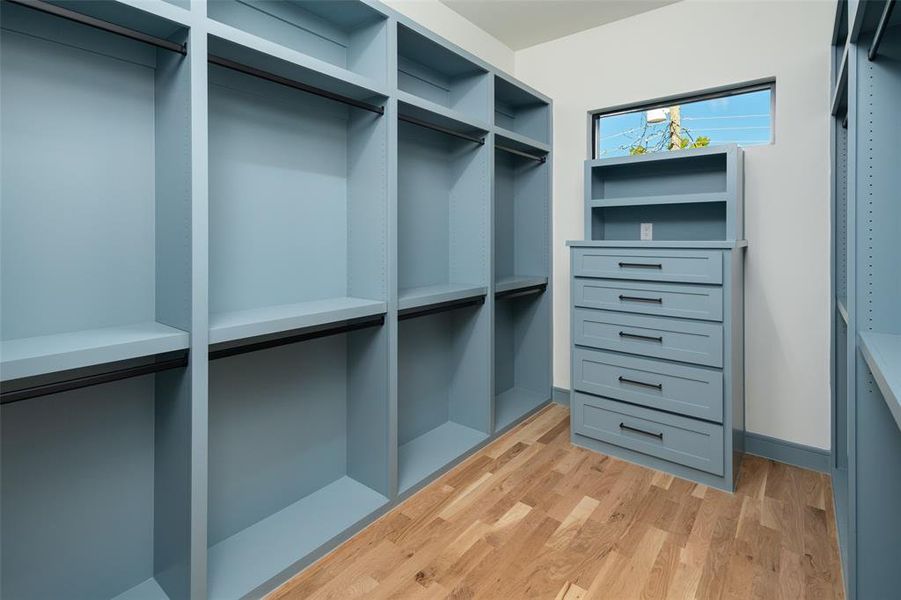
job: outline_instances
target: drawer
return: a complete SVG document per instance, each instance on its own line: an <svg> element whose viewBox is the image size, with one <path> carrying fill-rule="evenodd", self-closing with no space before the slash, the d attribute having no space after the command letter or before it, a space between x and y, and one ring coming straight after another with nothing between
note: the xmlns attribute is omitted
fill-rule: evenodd
<svg viewBox="0 0 901 600"><path fill-rule="evenodd" d="M573 342L578 345L716 367L723 367L723 326L719 323L676 319L579 308L573 308Z"/></svg>
<svg viewBox="0 0 901 600"><path fill-rule="evenodd" d="M724 475L724 442L722 426L580 393L573 393L573 426L576 433L595 439L717 475Z"/></svg>
<svg viewBox="0 0 901 600"><path fill-rule="evenodd" d="M672 363L597 350L575 348L573 354L573 387L578 390L652 408L722 423L724 390L722 371Z"/></svg>
<svg viewBox="0 0 901 600"><path fill-rule="evenodd" d="M575 248L573 252L573 274L578 277L592 277L688 283L721 284L723 277L722 251L707 250L594 248Z"/></svg>
<svg viewBox="0 0 901 600"><path fill-rule="evenodd" d="M574 280L574 305L582 307L716 321L723 321L723 291L721 287L652 282L643 282L606 279L587 279L579 278Z"/></svg>

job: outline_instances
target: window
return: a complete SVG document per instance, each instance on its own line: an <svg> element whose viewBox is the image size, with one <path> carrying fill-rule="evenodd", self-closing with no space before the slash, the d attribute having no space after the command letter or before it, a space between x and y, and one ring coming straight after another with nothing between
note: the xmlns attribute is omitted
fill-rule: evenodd
<svg viewBox="0 0 901 600"><path fill-rule="evenodd" d="M603 158L735 143L742 146L769 144L772 140L774 82L750 87L746 86L716 93L676 99L607 112L596 113L593 117L593 149L595 158Z"/></svg>

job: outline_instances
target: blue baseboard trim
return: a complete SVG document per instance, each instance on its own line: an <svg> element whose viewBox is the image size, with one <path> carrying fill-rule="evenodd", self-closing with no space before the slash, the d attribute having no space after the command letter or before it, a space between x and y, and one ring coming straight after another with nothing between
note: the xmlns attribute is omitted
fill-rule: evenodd
<svg viewBox="0 0 901 600"><path fill-rule="evenodd" d="M831 456L830 451L803 445L755 433L745 432L745 451L750 454L799 467L824 473L830 474ZM563 406L570 406L570 390L554 386L553 391L552 401Z"/></svg>
<svg viewBox="0 0 901 600"><path fill-rule="evenodd" d="M830 473L831 455L830 451L799 444L755 433L745 432L745 451L750 454L799 467L828 474Z"/></svg>
<svg viewBox="0 0 901 600"><path fill-rule="evenodd" d="M552 391L552 401L555 403L566 406L570 406L570 393L568 389L559 388L555 386Z"/></svg>

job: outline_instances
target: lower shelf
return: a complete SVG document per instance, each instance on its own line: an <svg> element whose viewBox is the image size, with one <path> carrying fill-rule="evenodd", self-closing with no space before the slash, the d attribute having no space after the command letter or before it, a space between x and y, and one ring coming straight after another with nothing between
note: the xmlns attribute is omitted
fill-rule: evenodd
<svg viewBox="0 0 901 600"><path fill-rule="evenodd" d="M520 387L513 387L495 396L495 431L500 431L550 399L541 394Z"/></svg>
<svg viewBox="0 0 901 600"><path fill-rule="evenodd" d="M511 276L501 277L496 280L495 287L495 293L500 293L509 292L544 285L546 285L548 281L547 277L535 276L513 275Z"/></svg>
<svg viewBox="0 0 901 600"><path fill-rule="evenodd" d="M400 310L425 306L486 295L487 291L485 286L466 284L449 283L399 289L398 305Z"/></svg>
<svg viewBox="0 0 901 600"><path fill-rule="evenodd" d="M4 381L86 367L187 349L189 345L189 333L151 321L119 326L86 330L43 336L0 341L0 369Z"/></svg>
<svg viewBox="0 0 901 600"><path fill-rule="evenodd" d="M284 570L297 563L346 530L384 506L389 499L349 477L345 476L211 547L208 556L208 597L219 600L242 597Z"/></svg>
<svg viewBox="0 0 901 600"><path fill-rule="evenodd" d="M489 437L484 433L454 422L448 421L401 446L398 453L398 483L401 494L451 462Z"/></svg>
<svg viewBox="0 0 901 600"><path fill-rule="evenodd" d="M169 600L168 596L154 579L152 578L126 591L111 600Z"/></svg>
<svg viewBox="0 0 901 600"><path fill-rule="evenodd" d="M861 350L869 368L900 430L901 428L901 335L866 332L860 332Z"/></svg>
<svg viewBox="0 0 901 600"><path fill-rule="evenodd" d="M210 344L213 344L294 330L380 314L386 312L386 304L381 301L351 297L337 297L326 299L290 304L270 306L244 310L210 314Z"/></svg>

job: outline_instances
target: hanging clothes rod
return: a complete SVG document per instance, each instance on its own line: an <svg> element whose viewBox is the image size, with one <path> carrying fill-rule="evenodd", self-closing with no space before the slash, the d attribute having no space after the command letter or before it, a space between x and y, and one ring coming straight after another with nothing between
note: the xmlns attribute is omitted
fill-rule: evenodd
<svg viewBox="0 0 901 600"><path fill-rule="evenodd" d="M384 115L384 107L365 102L277 75L215 55L211 55L207 58L209 63L288 87L365 110L380 115Z"/></svg>
<svg viewBox="0 0 901 600"><path fill-rule="evenodd" d="M518 156L533 160L543 164L546 162L546 156L542 155L536 155L517 150L500 144L495 143L495 148L517 156Z"/></svg>
<svg viewBox="0 0 901 600"><path fill-rule="evenodd" d="M485 295L479 295L479 296L443 302L425 306L416 307L400 310L398 313L398 320L404 320L458 309L471 306L483 305L485 302Z"/></svg>
<svg viewBox="0 0 901 600"><path fill-rule="evenodd" d="M19 389L7 389L8 383L3 383L3 388L0 392L0 404L7 404L47 395L54 394L126 379L155 373L168 370L187 367L188 363L188 354L185 350L176 357L145 364L116 368L112 370L36 385Z"/></svg>
<svg viewBox="0 0 901 600"><path fill-rule="evenodd" d="M868 59L871 61L875 60L881 43L891 18L892 13L895 4L895 0L887 0L881 16L870 47L868 53Z"/></svg>
<svg viewBox="0 0 901 600"><path fill-rule="evenodd" d="M367 328L384 325L385 314L364 317L338 322L299 331L278 337L258 341L242 342L235 346L221 347L215 347L209 350L208 355L210 361L228 357L321 338L339 334L347 333Z"/></svg>
<svg viewBox="0 0 901 600"><path fill-rule="evenodd" d="M398 115L398 120L418 126L436 131L481 145L485 143L484 137L477 137L466 134L447 128L442 127L417 118L404 115Z"/></svg>
<svg viewBox="0 0 901 600"><path fill-rule="evenodd" d="M131 29L52 4L38 0L7 0L13 3L32 9L118 35L181 54L186 56L187 52L186 45Z"/></svg>

